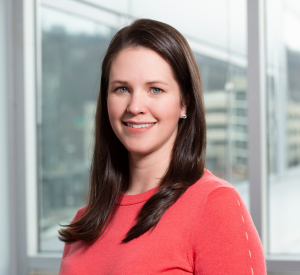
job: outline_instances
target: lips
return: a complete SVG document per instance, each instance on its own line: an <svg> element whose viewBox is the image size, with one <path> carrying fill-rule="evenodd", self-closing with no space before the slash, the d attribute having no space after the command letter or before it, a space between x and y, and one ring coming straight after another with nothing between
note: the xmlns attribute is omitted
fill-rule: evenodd
<svg viewBox="0 0 300 275"><path fill-rule="evenodd" d="M144 132L152 128L156 123L157 122L152 123L142 122L136 123L138 122L123 122L123 123L128 131L132 133L137 133Z"/></svg>

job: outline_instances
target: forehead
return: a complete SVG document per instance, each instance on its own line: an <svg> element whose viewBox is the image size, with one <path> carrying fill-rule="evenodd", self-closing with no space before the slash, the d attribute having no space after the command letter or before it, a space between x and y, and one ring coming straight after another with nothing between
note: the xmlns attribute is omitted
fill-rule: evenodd
<svg viewBox="0 0 300 275"><path fill-rule="evenodd" d="M109 77L110 81L121 80L118 78L122 78L125 80L150 80L154 78L164 79L166 81L175 81L172 70L171 66L159 54L154 51L150 49L141 47L135 48L130 47L122 50L115 56L112 62Z"/></svg>

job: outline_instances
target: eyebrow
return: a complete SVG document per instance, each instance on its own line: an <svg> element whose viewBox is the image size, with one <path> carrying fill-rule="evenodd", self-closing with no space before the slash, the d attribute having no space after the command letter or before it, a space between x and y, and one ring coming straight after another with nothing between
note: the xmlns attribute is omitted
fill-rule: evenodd
<svg viewBox="0 0 300 275"><path fill-rule="evenodd" d="M168 84L160 80L153 80L155 81L150 81L146 82L147 85L151 85L159 83L159 84L168 85ZM116 81L111 81L113 82L109 83L110 85L115 84L119 84L126 85L129 83L126 81L118 80L114 80Z"/></svg>

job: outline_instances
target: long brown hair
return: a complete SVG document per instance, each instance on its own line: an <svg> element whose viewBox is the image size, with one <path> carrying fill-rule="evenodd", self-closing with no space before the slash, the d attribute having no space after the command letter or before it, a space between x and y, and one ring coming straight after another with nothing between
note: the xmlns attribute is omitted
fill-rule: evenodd
<svg viewBox="0 0 300 275"><path fill-rule="evenodd" d="M122 49L130 47L143 47L151 49L161 55L171 67L180 88L182 101L187 103L187 119L179 119L177 136L174 144L170 163L157 191L144 205L138 215L136 224L128 231L126 237L122 240L123 244L140 236L152 228L153 230L166 210L175 203L180 196L203 175L206 155L206 130L205 113L200 73L194 55L185 38L174 28L164 23L148 19L140 19L135 21L129 26L123 28L114 35L103 61L100 89L95 119L95 143L90 176L90 187L88 204L83 215L69 225L64 225L65 229L59 230L60 240L69 243L81 240L89 244L94 243L104 232L113 218L122 196L129 189L129 170L127 150L115 135L109 121L107 106L107 97L110 67L113 59Z"/></svg>

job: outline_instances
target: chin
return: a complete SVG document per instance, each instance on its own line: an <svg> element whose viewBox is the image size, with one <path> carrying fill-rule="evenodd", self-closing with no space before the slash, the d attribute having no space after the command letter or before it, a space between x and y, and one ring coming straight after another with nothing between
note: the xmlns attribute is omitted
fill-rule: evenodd
<svg viewBox="0 0 300 275"><path fill-rule="evenodd" d="M127 148L127 149L130 154L141 155L141 156L143 155L147 155L153 152L155 150L152 150L144 148L138 148L134 147L136 148Z"/></svg>
<svg viewBox="0 0 300 275"><path fill-rule="evenodd" d="M147 155L157 150L158 148L152 145L153 146L149 146L149 142L145 143L147 142L142 143L138 142L132 143L130 142L129 144L125 144L123 143L128 152L128 153L132 154L141 155ZM146 145L147 143L148 145L148 146Z"/></svg>

